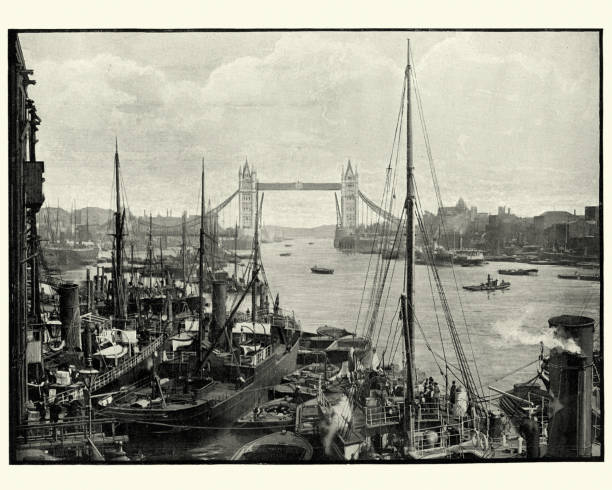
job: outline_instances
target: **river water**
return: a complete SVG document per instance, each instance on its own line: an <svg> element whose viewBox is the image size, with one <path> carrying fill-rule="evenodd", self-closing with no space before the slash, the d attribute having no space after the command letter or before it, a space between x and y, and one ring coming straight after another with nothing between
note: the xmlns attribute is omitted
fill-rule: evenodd
<svg viewBox="0 0 612 490"><path fill-rule="evenodd" d="M465 291L461 286L484 283L489 273L495 280L498 269L526 267L515 263L493 262L479 267L439 267L439 273L465 353L469 360L476 383L482 385L485 394L489 394L488 385L507 390L515 383L528 380L536 375L536 365L520 368L537 359L540 352L540 342L544 342L546 352L555 345L547 321L550 317L562 314L584 315L596 320L595 343L599 345L600 283L558 279L557 274L574 273L575 268L561 266L539 265L537 276L498 276L511 283L510 289L493 293ZM314 331L323 324L345 329L362 335L369 298L372 274L378 256L365 254L346 254L334 249L332 239L296 239L277 243L262 244L262 255L265 271L273 294L279 293L281 307L294 312L304 331ZM204 460L227 459L243 444L259 436L251 431L219 429L208 433L192 431L186 435L133 437L129 445L130 452L142 452L148 460ZM415 272L415 313L417 321L415 352L417 369L437 379L444 387L439 365L444 372L443 354L452 366L457 364L448 329L437 297L434 307L427 266L417 265ZM379 357L383 357L387 363L395 352L394 363L401 364L402 345L400 336L396 333L397 317L393 320L402 288L404 260L396 260L388 271L392 289L383 295L379 316L383 327L375 329L373 337ZM312 274L309 268L315 265L334 268L334 275ZM430 348L441 357L435 358L429 350L425 338ZM364 289L368 268L370 280ZM452 367L448 382L453 379ZM290 256L279 256L289 251Z"/></svg>

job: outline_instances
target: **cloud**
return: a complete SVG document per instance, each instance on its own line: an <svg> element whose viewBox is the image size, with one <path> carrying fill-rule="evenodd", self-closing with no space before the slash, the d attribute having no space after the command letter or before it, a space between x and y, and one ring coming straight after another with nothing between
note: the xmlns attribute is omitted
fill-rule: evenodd
<svg viewBox="0 0 612 490"><path fill-rule="evenodd" d="M31 91L42 118L38 153L46 162L45 192L53 204L58 195L66 208L74 196L78 205L109 206L115 135L119 140L122 170L130 205L137 211L196 210L200 159L206 154L209 195L220 201L237 187L237 169L247 155L263 181L339 181L340 168L349 157L361 170L363 191L377 202L383 185L402 91L404 35L392 34L327 33L148 35L127 33L119 35L30 35L22 41L28 64L39 83ZM544 210L527 207L537 192L539 204L567 202L575 208L592 201L596 191L598 143L596 37L518 36L499 34L415 34L413 45L416 70L442 191L447 202L456 202L459 196L487 211L506 203L519 212L536 214ZM302 226L336 222L332 196L301 194L286 198L266 196L266 222L288 225L298 216ZM424 145L415 109L415 160L425 206L433 210ZM498 202L490 190L501 188L512 202ZM549 175L541 169L561 167L567 172ZM304 212L310 200L321 209Z"/></svg>

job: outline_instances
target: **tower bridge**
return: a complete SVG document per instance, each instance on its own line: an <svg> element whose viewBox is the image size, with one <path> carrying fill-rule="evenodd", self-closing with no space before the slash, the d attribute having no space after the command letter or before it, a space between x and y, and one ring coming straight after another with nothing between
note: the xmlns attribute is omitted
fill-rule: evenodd
<svg viewBox="0 0 612 490"><path fill-rule="evenodd" d="M339 182L260 182L255 168L250 168L248 160L238 169L238 189L216 206L205 213L209 227L213 227L218 220L219 213L238 196L238 224L240 237L248 238L253 236L255 226L257 193L267 191L329 191L334 192L337 218L335 246L339 248L353 248L350 240L354 241L360 222L360 203L376 215L395 224L399 224L399 219L380 207L359 190L359 175L349 160L347 166L342 168ZM173 225L150 224L148 218L138 218L138 227L140 231L149 230L150 225L152 236L180 236L184 233L191 236L199 234L199 217L194 217L188 220L183 216L183 222ZM338 190L341 194L338 201Z"/></svg>

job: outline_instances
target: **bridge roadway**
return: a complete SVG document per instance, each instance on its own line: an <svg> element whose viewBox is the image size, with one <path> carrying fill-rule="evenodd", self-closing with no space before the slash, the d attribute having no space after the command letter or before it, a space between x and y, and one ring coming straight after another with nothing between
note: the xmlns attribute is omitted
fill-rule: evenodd
<svg viewBox="0 0 612 490"><path fill-rule="evenodd" d="M310 191L338 191L342 188L340 183L309 183L297 181L293 183L258 183L257 188L260 191L293 191L297 190Z"/></svg>
<svg viewBox="0 0 612 490"><path fill-rule="evenodd" d="M256 188L260 191L340 191L342 187L341 183L314 183L297 181L288 183L258 183ZM384 219L392 222L395 224L399 223L399 219L380 207L359 190L359 196L369 208ZM165 225L153 224L152 234L155 236L163 235L168 236L181 236L182 224L179 223L175 225ZM220 211L224 208L239 194L239 190L236 190L227 198L217 206L206 213L207 217L218 215ZM191 236L199 234L199 217L195 217L186 222L186 234ZM138 218L138 225L141 230L148 230L150 221L146 218Z"/></svg>

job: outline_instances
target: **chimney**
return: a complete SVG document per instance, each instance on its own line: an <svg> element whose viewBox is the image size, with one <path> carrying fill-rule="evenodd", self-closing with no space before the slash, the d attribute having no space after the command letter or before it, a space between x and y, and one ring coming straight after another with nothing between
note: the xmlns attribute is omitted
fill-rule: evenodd
<svg viewBox="0 0 612 490"><path fill-rule="evenodd" d="M591 428L593 370L593 342L594 320L587 317L568 315L562 315L549 319L549 327L555 329L555 337L561 340L568 348L567 343L575 344L580 350L557 347L551 350L549 364L549 376L550 380L549 393L551 397L549 408L549 432L547 456L559 458L591 458L592 433Z"/></svg>
<svg viewBox="0 0 612 490"><path fill-rule="evenodd" d="M60 285L59 289L60 305L60 320L61 322L67 349L73 351L82 351L82 345L81 332L79 292L78 285L73 283L65 283Z"/></svg>
<svg viewBox="0 0 612 490"><path fill-rule="evenodd" d="M226 282L223 280L214 280L213 283L212 306L213 324L213 335L216 336L220 329L224 327L226 320ZM230 329L229 334L231 339L231 331Z"/></svg>

